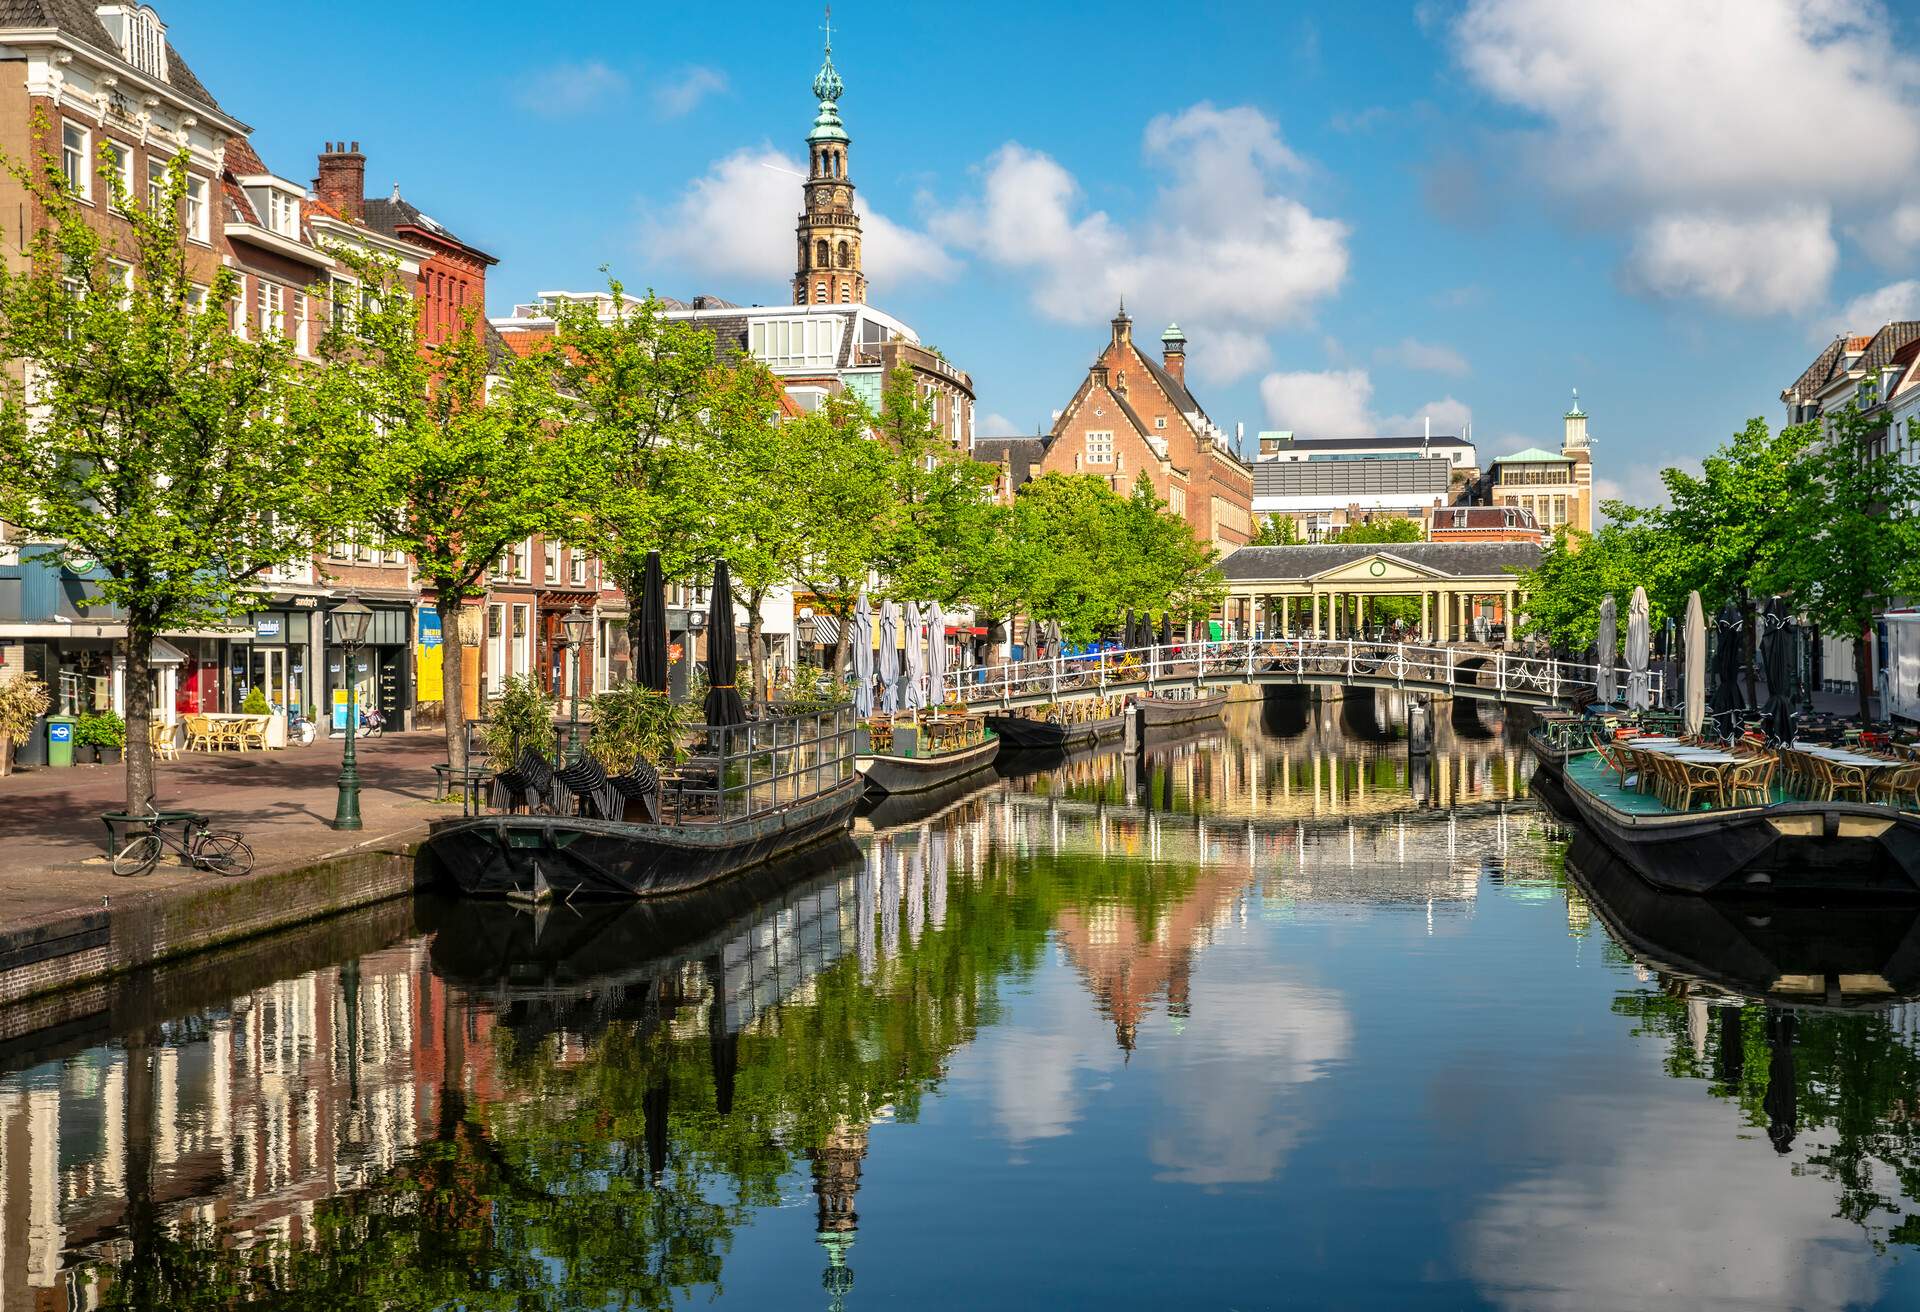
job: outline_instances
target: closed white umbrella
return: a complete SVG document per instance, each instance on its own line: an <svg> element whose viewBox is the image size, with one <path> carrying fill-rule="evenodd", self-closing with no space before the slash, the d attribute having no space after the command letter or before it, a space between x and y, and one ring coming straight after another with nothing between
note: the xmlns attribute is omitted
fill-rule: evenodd
<svg viewBox="0 0 1920 1312"><path fill-rule="evenodd" d="M941 705L947 699L944 684L947 671L946 617L940 604L936 601L931 606L927 615L928 637L926 670L930 705Z"/></svg>
<svg viewBox="0 0 1920 1312"><path fill-rule="evenodd" d="M903 708L912 711L927 706L927 696L923 681L923 662L921 648L924 626L918 603L909 601L905 608L905 627L904 670L902 681L901 697Z"/></svg>
<svg viewBox="0 0 1920 1312"><path fill-rule="evenodd" d="M1649 665L1651 651L1649 611L1649 602L1643 586L1636 585L1629 603L1626 654L1629 674L1627 698L1630 709L1643 711L1651 708L1651 683Z"/></svg>
<svg viewBox="0 0 1920 1312"><path fill-rule="evenodd" d="M873 624L870 606L866 591L862 589L855 607L852 630L853 660L855 679L854 702L857 714L863 717L871 716L873 708Z"/></svg>
<svg viewBox="0 0 1920 1312"><path fill-rule="evenodd" d="M882 604L879 624L880 646L878 660L878 672L880 683L880 711L890 715L899 710L899 659L898 642L899 624L898 611L891 599Z"/></svg>
<svg viewBox="0 0 1920 1312"><path fill-rule="evenodd" d="M1698 591L1689 594L1685 618L1684 651L1684 726L1688 736L1697 736L1702 730L1706 711L1707 643L1703 606Z"/></svg>
<svg viewBox="0 0 1920 1312"><path fill-rule="evenodd" d="M1603 600L1600 607L1596 645L1596 696L1601 703L1610 705L1616 700L1617 692L1615 666L1618 654L1617 609L1613 596L1609 594Z"/></svg>

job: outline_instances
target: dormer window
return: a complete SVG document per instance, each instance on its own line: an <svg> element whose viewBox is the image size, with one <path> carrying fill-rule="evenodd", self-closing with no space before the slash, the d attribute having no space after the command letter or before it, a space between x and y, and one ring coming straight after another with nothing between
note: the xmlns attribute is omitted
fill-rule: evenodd
<svg viewBox="0 0 1920 1312"><path fill-rule="evenodd" d="M297 237L299 207L295 199L277 190L270 190L268 194L267 218L269 229L283 236Z"/></svg>
<svg viewBox="0 0 1920 1312"><path fill-rule="evenodd" d="M154 11L148 7L126 4L99 5L95 14L118 45L121 58L141 72L164 81L168 78L166 35L165 28Z"/></svg>

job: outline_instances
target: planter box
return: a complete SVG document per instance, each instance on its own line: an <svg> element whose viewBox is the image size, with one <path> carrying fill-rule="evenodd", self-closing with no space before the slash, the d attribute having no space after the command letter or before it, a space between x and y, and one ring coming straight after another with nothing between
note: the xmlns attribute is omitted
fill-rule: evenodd
<svg viewBox="0 0 1920 1312"><path fill-rule="evenodd" d="M97 749L100 763L107 765L120 765L123 760L123 748L115 746L102 746Z"/></svg>

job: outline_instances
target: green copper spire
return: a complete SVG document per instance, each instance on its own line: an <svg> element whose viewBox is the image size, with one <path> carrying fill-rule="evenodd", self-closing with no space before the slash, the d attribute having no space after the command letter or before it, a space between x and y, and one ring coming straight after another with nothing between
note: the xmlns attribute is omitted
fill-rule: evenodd
<svg viewBox="0 0 1920 1312"><path fill-rule="evenodd" d="M1578 391L1575 387L1572 391L1572 408L1567 414L1567 418L1582 417L1584 413L1580 408Z"/></svg>
<svg viewBox="0 0 1920 1312"><path fill-rule="evenodd" d="M846 142L849 138L840 121L837 111L837 101L844 92L844 83L834 66L831 55L831 40L830 5L827 9L825 52L823 63L812 84L812 89L821 106L813 129L808 136L809 142L835 141Z"/></svg>

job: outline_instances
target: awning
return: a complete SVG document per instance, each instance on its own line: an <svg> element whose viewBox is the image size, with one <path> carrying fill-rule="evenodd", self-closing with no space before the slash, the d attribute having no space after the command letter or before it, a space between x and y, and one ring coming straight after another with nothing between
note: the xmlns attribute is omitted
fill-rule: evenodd
<svg viewBox="0 0 1920 1312"><path fill-rule="evenodd" d="M947 636L956 636L967 635L983 637L987 636L988 630L981 626L948 625L945 630Z"/></svg>
<svg viewBox="0 0 1920 1312"><path fill-rule="evenodd" d="M824 645L831 645L839 639L840 625L837 617L818 614L812 618L812 642Z"/></svg>
<svg viewBox="0 0 1920 1312"><path fill-rule="evenodd" d="M179 665L187 660L185 653L162 638L155 638L150 646L149 659L150 665Z"/></svg>

